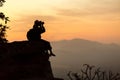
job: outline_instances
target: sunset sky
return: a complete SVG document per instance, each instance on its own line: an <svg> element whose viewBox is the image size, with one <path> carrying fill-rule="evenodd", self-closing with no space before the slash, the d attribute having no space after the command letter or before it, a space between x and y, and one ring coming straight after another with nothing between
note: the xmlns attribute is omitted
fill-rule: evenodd
<svg viewBox="0 0 120 80"><path fill-rule="evenodd" d="M78 38L86 39L96 41L107 43L119 43L120 45L120 0L6 0L6 2L3 7L0 7L0 11L4 12L10 19L11 20L8 25L10 26L10 30L7 31L7 39L10 41L15 41L26 40L26 34L29 29L32 28L33 23L35 19L41 20L45 22L46 33L43 33L42 38L43 38L50 41L63 40L67 39L67 40L71 39Z"/></svg>

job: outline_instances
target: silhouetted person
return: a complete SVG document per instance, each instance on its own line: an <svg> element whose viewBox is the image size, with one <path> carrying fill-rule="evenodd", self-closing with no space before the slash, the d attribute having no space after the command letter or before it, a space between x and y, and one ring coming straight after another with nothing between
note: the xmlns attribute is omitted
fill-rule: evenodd
<svg viewBox="0 0 120 80"><path fill-rule="evenodd" d="M41 38L41 34L45 32L45 30L44 25L43 27L44 22L36 20L34 23L33 28L28 31L27 34L27 39L30 41L39 41Z"/></svg>
<svg viewBox="0 0 120 80"><path fill-rule="evenodd" d="M46 43L46 45L50 45L46 48L49 50L50 56L55 56L52 51L52 47L51 47L49 42L41 39L41 34L45 32L45 29L43 25L44 25L44 22L37 20L34 22L33 28L28 31L27 34L27 39L30 41L40 41L44 43ZM45 48L45 50L46 50L46 49Z"/></svg>

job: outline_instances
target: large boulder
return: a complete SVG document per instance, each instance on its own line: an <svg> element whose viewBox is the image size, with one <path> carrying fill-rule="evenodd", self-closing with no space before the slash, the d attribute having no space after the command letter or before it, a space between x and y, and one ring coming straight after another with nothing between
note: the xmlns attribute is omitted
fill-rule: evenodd
<svg viewBox="0 0 120 80"><path fill-rule="evenodd" d="M56 78L55 79L52 72L51 65L49 59L49 54L48 50L51 49L50 43L46 41L42 40L40 41L17 41L9 43L0 44L0 80L60 80Z"/></svg>

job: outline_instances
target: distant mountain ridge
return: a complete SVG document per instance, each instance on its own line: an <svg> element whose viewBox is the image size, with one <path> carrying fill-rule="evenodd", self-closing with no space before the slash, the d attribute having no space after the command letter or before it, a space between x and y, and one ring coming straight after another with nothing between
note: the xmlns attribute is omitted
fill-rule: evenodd
<svg viewBox="0 0 120 80"><path fill-rule="evenodd" d="M86 50L84 51L89 50L97 50L105 52L104 51L107 53L110 53L106 51L114 50L118 50L119 52L120 48L120 45L114 44L104 44L99 42L86 40L82 39L73 39L71 40L63 40L55 42L52 42L52 44L54 48L52 49L56 48L55 49L70 51L75 51L76 52L77 51L81 53L81 51ZM98 52L92 51L92 52L96 53L100 53ZM111 53L113 53L112 51Z"/></svg>
<svg viewBox="0 0 120 80"><path fill-rule="evenodd" d="M120 45L119 44L113 43L107 44L106 42L106 44L101 42L89 40L76 38L75 39L67 40L54 41L51 43L59 43L66 42L79 43L85 43L94 44L92 43L96 44L100 44L109 45L119 46L120 48Z"/></svg>
<svg viewBox="0 0 120 80"><path fill-rule="evenodd" d="M70 70L75 71L73 70L77 71L79 70L81 65L86 63L89 64L105 67L103 68L108 69L115 71L120 71L120 65L119 60L120 62L120 45L114 44L106 44L94 41L87 40L81 39L73 39L71 40L66 40L56 41L51 43L53 48L53 51L56 55L56 57L51 59L52 61L52 62L54 69L55 73L59 72L58 71L62 73L65 72L68 73L66 72ZM62 75L64 74L60 74Z"/></svg>

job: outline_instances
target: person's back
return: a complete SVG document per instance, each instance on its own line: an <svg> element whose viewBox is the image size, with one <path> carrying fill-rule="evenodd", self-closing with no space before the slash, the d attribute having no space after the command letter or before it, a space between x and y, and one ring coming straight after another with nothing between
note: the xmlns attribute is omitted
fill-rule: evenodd
<svg viewBox="0 0 120 80"><path fill-rule="evenodd" d="M41 38L40 33L38 29L30 29L27 33L27 39L30 41L39 41Z"/></svg>

